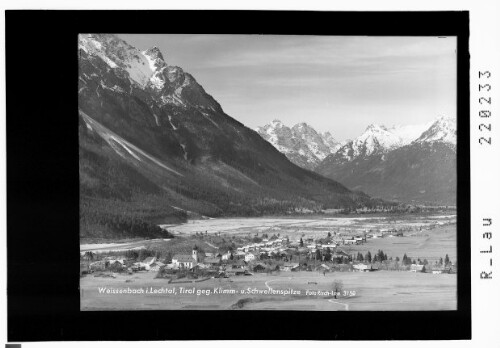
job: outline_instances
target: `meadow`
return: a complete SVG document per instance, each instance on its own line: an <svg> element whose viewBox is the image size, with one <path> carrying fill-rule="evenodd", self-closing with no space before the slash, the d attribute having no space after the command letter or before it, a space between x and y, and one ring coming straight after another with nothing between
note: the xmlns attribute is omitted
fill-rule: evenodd
<svg viewBox="0 0 500 348"><path fill-rule="evenodd" d="M456 274L415 273L404 271L390 271L380 270L373 272L328 272L324 274L316 271L256 273L250 276L232 276L228 278L214 278L195 283L190 280L176 284L169 284L167 279L156 279L156 272L138 272L131 274L116 274L98 278L93 274L82 276L81 281L81 310L162 310L196 309L239 310L324 310L328 311L347 310L456 310L457 289ZM404 254L415 260L419 258L434 263L447 254L453 263L457 262L456 245L456 215L403 215L399 216L308 217L211 219L197 220L182 225L171 225L166 228L176 236L171 240L148 240L146 248L187 254L196 243L211 252L216 250L210 243L198 238L197 234L219 235L223 238L230 236L280 235L289 237L291 241L304 237L317 239L326 237L328 233L343 236L353 235L366 231L378 231L396 229L403 230L403 237L368 238L366 243L358 245L342 245L338 247L352 256L359 252L365 255L369 250L373 256L380 248L390 258L402 258ZM331 291L334 281L342 281L344 290L354 292L355 296L341 296L336 299L331 295L310 295L306 291ZM98 289L143 289L143 294L105 294ZM275 295L262 293L265 289L296 290L301 294ZM180 287L195 289L195 294L180 293ZM98 245L103 249L121 249L114 245ZM234 293L223 293L213 292L217 289L234 291ZM146 289L162 290L156 293L145 293ZM178 294L161 293L171 291L175 288ZM130 246L138 247L138 242L131 242ZM197 296L196 291L205 292ZM257 292L247 292L253 288Z"/></svg>
<svg viewBox="0 0 500 348"><path fill-rule="evenodd" d="M153 273L142 272L131 275L118 275L114 278L106 278L87 276L81 279L81 310L179 310L184 309L199 310L208 309L215 310L289 310L354 311L452 310L456 309L456 274L439 274L387 271L367 272L335 272L323 274L316 272L283 272L271 275L261 274L228 278L214 278L203 282L195 283L191 282L171 284L165 279L155 279ZM118 289L153 290L159 293L113 294L99 293L99 288ZM262 294L249 292L249 290L265 291L270 289L288 291L300 291L300 295L286 294ZM333 285L334 281L342 281L343 288L339 297L333 298ZM181 293L181 287L190 290L194 288L194 293ZM167 294L168 289L178 294ZM344 290L352 296L343 296Z"/></svg>

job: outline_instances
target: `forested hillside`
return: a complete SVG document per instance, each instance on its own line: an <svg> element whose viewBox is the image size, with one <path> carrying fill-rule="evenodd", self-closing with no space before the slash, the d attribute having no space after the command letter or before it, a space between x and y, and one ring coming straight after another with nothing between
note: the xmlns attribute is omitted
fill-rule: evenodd
<svg viewBox="0 0 500 348"><path fill-rule="evenodd" d="M80 169L82 237L93 236L158 236L162 233L151 225L184 221L190 213L209 216L257 216L265 214L287 214L303 209L316 211L321 209L381 205L382 201L374 201L365 194L351 191L337 182L296 166L254 131L224 113L221 107L193 77L178 67L168 65L157 48L141 52L113 35L80 35L79 109Z"/></svg>

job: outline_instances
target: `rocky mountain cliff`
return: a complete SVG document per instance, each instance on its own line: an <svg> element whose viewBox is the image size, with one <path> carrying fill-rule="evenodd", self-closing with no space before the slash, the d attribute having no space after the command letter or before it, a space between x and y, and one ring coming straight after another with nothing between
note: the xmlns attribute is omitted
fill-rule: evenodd
<svg viewBox="0 0 500 348"><path fill-rule="evenodd" d="M153 236L162 235L154 224L183 221L189 213L210 216L278 214L290 213L300 209L315 210L334 207L368 206L382 203L360 193L353 192L337 182L296 166L254 131L227 115L217 101L205 91L195 78L181 68L167 64L168 58L156 47L141 52L114 35L82 34L79 38L79 134L80 156L81 236L87 238L112 238L128 236Z"/></svg>
<svg viewBox="0 0 500 348"><path fill-rule="evenodd" d="M279 120L274 120L269 124L255 129L264 139L271 143L274 147L287 156L290 161L301 167L312 170L324 159L338 149L340 145L329 132L319 133L312 127L305 123L299 123L290 128L285 125Z"/></svg>
<svg viewBox="0 0 500 348"><path fill-rule="evenodd" d="M440 117L433 122L423 125L387 128L383 126L370 125L361 136L345 144L334 154L330 155L317 166L316 171L321 174L333 179L337 180L352 189L361 190L376 197L403 202L442 204L455 205L456 198L456 121L450 118Z"/></svg>

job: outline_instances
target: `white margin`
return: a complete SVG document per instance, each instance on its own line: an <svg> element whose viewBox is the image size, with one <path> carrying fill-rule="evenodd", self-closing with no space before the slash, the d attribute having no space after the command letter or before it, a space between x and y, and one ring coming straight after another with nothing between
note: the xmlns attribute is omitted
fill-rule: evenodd
<svg viewBox="0 0 500 348"><path fill-rule="evenodd" d="M500 1L490 0L463 1L446 1L426 0L407 2L382 0L376 1L354 1L330 2L318 0L298 1L245 0L241 1L213 0L209 3L205 1L164 1L159 0L125 1L97 1L93 0L63 1L4 0L0 6L4 9L231 9L282 10L345 11L436 11L465 10L470 11L471 93L471 225L471 246L472 326L472 341L418 341L335 342L334 344L345 347L400 347L402 343L406 347L500 347L500 301L500 275L498 265L500 261L499 243L500 235L500 203L499 171L500 115L500 25ZM6 168L5 89L5 13L0 20L1 31L0 40L2 51L0 58L0 77L1 83L0 104L1 108L0 127L0 228L4 233L6 228ZM479 132L478 106L477 75L480 69L492 71L493 97L492 135L493 141L490 149L478 144ZM298 347L305 344L320 347L331 347L332 342L270 341L210 341L206 342L168 342L169 346L188 347L199 345L206 347L244 347L252 345ZM484 247L482 220L485 216L493 218L493 234L494 266L496 271L491 281L480 281L479 272L484 268L485 260L479 253ZM136 342L47 342L45 343L22 343L23 347L136 347L140 344L155 347L164 347L166 342L150 342L143 344ZM6 234L2 233L0 253L0 293L0 346L6 342Z"/></svg>

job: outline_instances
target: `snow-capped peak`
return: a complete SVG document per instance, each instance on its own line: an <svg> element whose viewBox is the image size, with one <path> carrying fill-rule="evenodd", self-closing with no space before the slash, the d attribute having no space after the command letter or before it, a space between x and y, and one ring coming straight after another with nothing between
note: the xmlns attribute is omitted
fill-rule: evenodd
<svg viewBox="0 0 500 348"><path fill-rule="evenodd" d="M177 66L170 66L164 61L164 57L157 45L144 51L140 51L115 35L107 34L80 34L79 39L79 47L91 57L100 57L110 68L120 70L127 73L130 81L133 85L142 89L152 89L154 96L160 104L172 104L183 107L192 106L214 109L220 109L220 105L206 95L202 87L187 73ZM190 89L196 96L196 106L192 101L188 102L183 96L183 91L186 87Z"/></svg>
<svg viewBox="0 0 500 348"><path fill-rule="evenodd" d="M163 56L161 52L158 47L155 46L145 51L141 52L147 60L150 68L153 73L150 78L151 86L156 89L160 90L164 87L165 83L165 77L163 72L168 66L164 60Z"/></svg>
<svg viewBox="0 0 500 348"><path fill-rule="evenodd" d="M157 46L154 46L143 52L143 54L149 57L154 60L157 59L164 61L164 58L160 50Z"/></svg>
<svg viewBox="0 0 500 348"><path fill-rule="evenodd" d="M433 122L427 122L429 123L414 125L394 125L387 130L395 134L400 137L403 145L407 145L415 140L427 129L431 126Z"/></svg>
<svg viewBox="0 0 500 348"><path fill-rule="evenodd" d="M153 73L153 75L150 79L156 87L159 83L154 83L153 79L161 79L161 74L164 68L168 67L165 61L162 54L158 47L155 46L145 51L141 52L146 58L148 61L150 68Z"/></svg>
<svg viewBox="0 0 500 348"><path fill-rule="evenodd" d="M377 151L384 151L392 149L398 147L402 145L402 141L400 137L393 133L387 130L387 128L381 125L371 124L366 128L365 132L353 141L354 156L359 155L362 151L365 155L369 155Z"/></svg>
<svg viewBox="0 0 500 348"><path fill-rule="evenodd" d="M440 116L427 130L423 132L419 138L414 141L418 143L423 143L442 142L454 145L456 144L456 120L453 118L442 116Z"/></svg>
<svg viewBox="0 0 500 348"><path fill-rule="evenodd" d="M387 128L385 126L376 124L369 124L365 130L365 132L376 132L387 131Z"/></svg>
<svg viewBox="0 0 500 348"><path fill-rule="evenodd" d="M304 136L311 135L318 135L318 133L314 128L310 126L306 123L302 122L295 125L291 128L297 133L299 133L303 136L301 137L304 138Z"/></svg>
<svg viewBox="0 0 500 348"><path fill-rule="evenodd" d="M114 60L111 59L107 56L105 48L107 46L100 41L105 37L100 35L98 36L90 34L80 34L79 37L79 48L91 55L97 56L101 58L107 64L112 68L118 67Z"/></svg>
<svg viewBox="0 0 500 348"><path fill-rule="evenodd" d="M302 122L300 123L299 123L294 126L293 127L297 129L304 129L304 128L308 129L312 129L312 127L310 127L307 123L303 122Z"/></svg>
<svg viewBox="0 0 500 348"><path fill-rule="evenodd" d="M114 35L108 34L79 34L79 47L89 54L97 56L104 60L111 68L120 68L124 70L128 73L130 80L134 82L143 88L148 84L155 71L151 65L148 58L140 51Z"/></svg>
<svg viewBox="0 0 500 348"><path fill-rule="evenodd" d="M271 125L267 125L273 128L282 127L284 126L282 122L278 119L274 119L270 124Z"/></svg>
<svg viewBox="0 0 500 348"><path fill-rule="evenodd" d="M369 156L373 154L382 154L400 147L414 143L423 143L442 142L452 144L456 144L456 119L444 117L440 116L434 121L418 125L393 126L389 128L381 125L370 124L362 134L354 140L345 142L339 149L334 157L349 161L362 156Z"/></svg>
<svg viewBox="0 0 500 348"><path fill-rule="evenodd" d="M335 139L331 133L327 131L327 132L322 133L321 135L325 142L327 146L328 146L333 150L340 148L341 144L340 142Z"/></svg>
<svg viewBox="0 0 500 348"><path fill-rule="evenodd" d="M81 34L79 37L79 46L86 52L91 55L97 56L104 60L111 68L121 68L127 72L131 81L143 89L149 86L159 91L161 91L165 85L167 78L170 82L179 81L179 86L189 82L190 80L184 76L184 72L180 68L167 65L159 48L155 46L142 52L114 35L108 34ZM173 96L171 99L175 101Z"/></svg>
<svg viewBox="0 0 500 348"><path fill-rule="evenodd" d="M360 136L351 141L346 141L339 149L336 155L344 160L350 161L362 156L369 156L375 154L382 154L407 144L407 140L395 132L396 128L389 129L382 125L370 124Z"/></svg>
<svg viewBox="0 0 500 348"><path fill-rule="evenodd" d="M313 169L319 162L338 149L338 143L329 132L323 134L319 133L311 126L303 122L295 125L291 128L285 125L280 120L276 119L266 125L255 129L262 137L268 141L277 149L286 155L293 162L305 168Z"/></svg>
<svg viewBox="0 0 500 348"><path fill-rule="evenodd" d="M83 78L95 79L97 83L102 85L102 81L106 78L108 71L113 75L128 78L131 85L126 91L131 94L138 89L144 90L161 106L168 104L183 108L196 108L201 114L222 111L222 109L215 99L208 95L192 76L179 67L169 65L165 62L163 54L158 47L154 46L144 51L140 51L123 40L119 36L110 34L79 34L80 59L86 60L96 67L104 62L108 67L98 75Z"/></svg>

